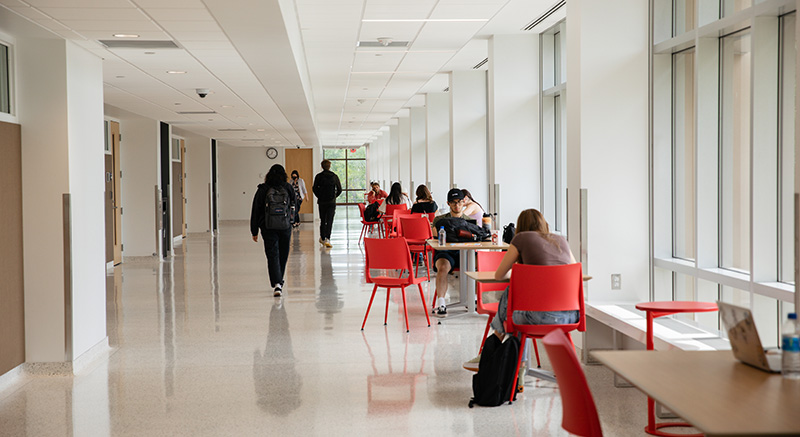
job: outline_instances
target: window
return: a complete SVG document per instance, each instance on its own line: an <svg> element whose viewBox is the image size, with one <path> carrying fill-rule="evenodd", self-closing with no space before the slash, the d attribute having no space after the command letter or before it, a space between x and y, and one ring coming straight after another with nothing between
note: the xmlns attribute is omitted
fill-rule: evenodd
<svg viewBox="0 0 800 437"><path fill-rule="evenodd" d="M751 186L750 169L751 99L751 67L750 34L748 30L721 38L720 45L720 114L721 119L720 142L720 267L746 272L750 272L750 190Z"/></svg>
<svg viewBox="0 0 800 437"><path fill-rule="evenodd" d="M752 0L722 0L722 11L724 17L730 16L738 12L748 8L752 6Z"/></svg>
<svg viewBox="0 0 800 437"><path fill-rule="evenodd" d="M779 84L780 91L779 102L780 115L779 140L779 203L778 207L779 225L778 239L779 253L779 270L778 275L779 281L794 284L794 199L795 123L795 61L796 57L795 42L795 33L796 13L781 17L780 24L781 33L780 50Z"/></svg>
<svg viewBox="0 0 800 437"><path fill-rule="evenodd" d="M355 204L363 201L367 185L366 147L362 146L353 148L323 148L323 158L331 160L331 171L337 174L342 185L343 195L338 198L338 204Z"/></svg>
<svg viewBox="0 0 800 437"><path fill-rule="evenodd" d="M566 176L564 139L566 135L566 102L565 95L566 89L565 22L562 21L543 33L540 38L541 92L541 151L542 203L541 210L554 232L564 233L566 229Z"/></svg>
<svg viewBox="0 0 800 437"><path fill-rule="evenodd" d="M673 55L673 67L673 156L672 160L673 196L673 257L691 260L695 259L695 191L696 187L695 150L696 131L695 126L695 93L694 66L695 50L692 48Z"/></svg>
<svg viewBox="0 0 800 437"><path fill-rule="evenodd" d="M11 114L11 96L10 53L9 46L0 43L0 112L8 114Z"/></svg>
<svg viewBox="0 0 800 437"><path fill-rule="evenodd" d="M673 37L682 34L695 28L697 23L696 16L696 9L695 0L673 0Z"/></svg>

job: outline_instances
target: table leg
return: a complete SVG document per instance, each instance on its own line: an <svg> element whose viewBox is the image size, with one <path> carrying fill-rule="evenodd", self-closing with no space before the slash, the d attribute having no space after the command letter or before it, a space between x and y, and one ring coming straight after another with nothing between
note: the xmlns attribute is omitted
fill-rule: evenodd
<svg viewBox="0 0 800 437"><path fill-rule="evenodd" d="M475 281L468 280L465 273L463 276L466 283L466 301L468 314L474 314L476 311ZM475 252L474 250L467 250L460 253L465 254L466 260L467 271L476 271ZM463 257L461 260L462 266L465 265Z"/></svg>
<svg viewBox="0 0 800 437"><path fill-rule="evenodd" d="M465 274L468 270L467 263L467 250L460 250L459 253L460 260L459 285L459 300L461 304L466 306L469 310L469 306L468 287L469 281L467 275Z"/></svg>

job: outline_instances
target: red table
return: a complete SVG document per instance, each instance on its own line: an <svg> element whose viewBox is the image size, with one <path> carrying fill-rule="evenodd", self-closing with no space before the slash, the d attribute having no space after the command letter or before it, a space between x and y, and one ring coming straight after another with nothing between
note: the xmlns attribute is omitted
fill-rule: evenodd
<svg viewBox="0 0 800 437"><path fill-rule="evenodd" d="M647 320L647 338L646 342L647 350L654 350L653 329L653 320L656 318L681 313L709 312L718 310L716 303L710 302L682 301L660 301L656 302L649 302L637 304L635 307L640 310L646 312ZM663 436L669 436L680 435L685 436L688 434L673 434L660 431L661 428L670 427L687 427L693 425L683 422L668 422L655 424L655 408L654 400L648 396L648 424L645 428L645 432L652 435ZM702 434L692 434L692 436L702 436Z"/></svg>

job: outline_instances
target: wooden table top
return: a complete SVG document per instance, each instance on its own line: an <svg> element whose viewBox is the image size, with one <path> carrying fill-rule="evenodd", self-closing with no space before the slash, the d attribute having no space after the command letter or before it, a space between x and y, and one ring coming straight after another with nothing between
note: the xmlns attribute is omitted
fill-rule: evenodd
<svg viewBox="0 0 800 437"><path fill-rule="evenodd" d="M672 351L592 351L592 356L645 393L663 404L676 414L709 436L800 435L800 381L782 379L781 374L771 374L744 364L735 359L731 351Z"/></svg>
<svg viewBox="0 0 800 437"><path fill-rule="evenodd" d="M484 283L508 283L511 279L504 279L498 280L493 277L495 272L491 271L483 271L479 272L469 271L465 273L466 275L477 282ZM584 274L583 279L585 281L592 279L592 277Z"/></svg>
<svg viewBox="0 0 800 437"><path fill-rule="evenodd" d="M472 242L447 243L443 246L440 246L437 239L427 240L427 244L436 250L476 250L481 249L508 250L509 244L502 242L498 244L494 244L490 241Z"/></svg>

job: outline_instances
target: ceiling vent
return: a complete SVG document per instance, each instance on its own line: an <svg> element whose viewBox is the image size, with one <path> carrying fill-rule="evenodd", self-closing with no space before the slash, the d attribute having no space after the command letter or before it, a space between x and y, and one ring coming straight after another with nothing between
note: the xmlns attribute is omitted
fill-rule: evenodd
<svg viewBox="0 0 800 437"><path fill-rule="evenodd" d="M529 31L544 21L553 14L566 4L566 0L560 0L553 6L547 11L531 22L521 30Z"/></svg>
<svg viewBox="0 0 800 437"><path fill-rule="evenodd" d="M243 128L224 128L222 129L218 129L218 131L223 132L243 132L247 130Z"/></svg>
<svg viewBox="0 0 800 437"><path fill-rule="evenodd" d="M444 92L446 93L450 91L450 87L445 87L447 88L443 89L443 93Z"/></svg>
<svg viewBox="0 0 800 437"><path fill-rule="evenodd" d="M489 61L488 57L487 57L471 68L476 69L478 69L483 66Z"/></svg>
<svg viewBox="0 0 800 437"><path fill-rule="evenodd" d="M201 115L216 114L216 111L210 110L206 110L208 111L176 111L177 114L186 115Z"/></svg>
<svg viewBox="0 0 800 437"><path fill-rule="evenodd" d="M408 47L410 41L389 41L387 45L385 41L384 42L376 41L360 41L357 43L357 47L370 48L377 48Z"/></svg>
<svg viewBox="0 0 800 437"><path fill-rule="evenodd" d="M179 47L173 41L163 40L99 40L99 42L109 49L178 49Z"/></svg>

